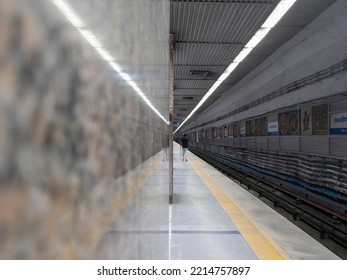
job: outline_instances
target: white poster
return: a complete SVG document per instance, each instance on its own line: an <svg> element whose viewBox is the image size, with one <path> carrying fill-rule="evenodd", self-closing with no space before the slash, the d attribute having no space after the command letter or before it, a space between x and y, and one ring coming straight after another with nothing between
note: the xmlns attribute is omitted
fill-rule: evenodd
<svg viewBox="0 0 347 280"><path fill-rule="evenodd" d="M279 135L279 131L278 122L270 122L272 123L268 123L268 135L271 136Z"/></svg>
<svg viewBox="0 0 347 280"><path fill-rule="evenodd" d="M331 114L330 119L330 134L347 134L347 112L343 112L345 113L339 113Z"/></svg>

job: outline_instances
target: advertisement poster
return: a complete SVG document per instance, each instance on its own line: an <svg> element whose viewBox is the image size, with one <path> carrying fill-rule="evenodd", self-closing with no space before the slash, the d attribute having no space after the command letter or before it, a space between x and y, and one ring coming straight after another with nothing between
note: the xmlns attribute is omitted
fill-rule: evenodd
<svg viewBox="0 0 347 280"><path fill-rule="evenodd" d="M255 120L255 132L256 136L266 136L267 132L266 131L266 119L264 116L263 118L259 118Z"/></svg>
<svg viewBox="0 0 347 280"><path fill-rule="evenodd" d="M246 130L245 135L248 136L253 136L257 135L255 133L256 128L255 130L255 120L249 120L251 121L246 121Z"/></svg>
<svg viewBox="0 0 347 280"><path fill-rule="evenodd" d="M312 134L317 135L327 135L328 131L328 104L322 104L324 105L314 106L312 108Z"/></svg>
<svg viewBox="0 0 347 280"><path fill-rule="evenodd" d="M298 113L295 109L294 111L290 111L282 113L281 112L278 116L279 129L280 135L298 135L299 127Z"/></svg>
<svg viewBox="0 0 347 280"><path fill-rule="evenodd" d="M301 121L301 135L312 135L312 114L311 107L305 107L301 109L301 115L300 113Z"/></svg>
<svg viewBox="0 0 347 280"><path fill-rule="evenodd" d="M234 136L233 133L233 125L231 124L229 124L228 129L228 138L232 138Z"/></svg>
<svg viewBox="0 0 347 280"><path fill-rule="evenodd" d="M233 136L236 137L240 137L240 129L239 124L233 124Z"/></svg>
<svg viewBox="0 0 347 280"><path fill-rule="evenodd" d="M347 112L343 112L345 113L339 113L331 114L330 119L330 134L341 135L346 135L347 133Z"/></svg>

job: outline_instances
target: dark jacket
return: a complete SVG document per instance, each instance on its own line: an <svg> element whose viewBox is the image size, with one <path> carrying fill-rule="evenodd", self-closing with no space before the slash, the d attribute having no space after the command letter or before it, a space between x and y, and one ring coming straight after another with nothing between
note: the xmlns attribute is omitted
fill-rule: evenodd
<svg viewBox="0 0 347 280"><path fill-rule="evenodd" d="M182 148L188 148L188 144L189 140L185 137L184 136L181 140L182 146Z"/></svg>

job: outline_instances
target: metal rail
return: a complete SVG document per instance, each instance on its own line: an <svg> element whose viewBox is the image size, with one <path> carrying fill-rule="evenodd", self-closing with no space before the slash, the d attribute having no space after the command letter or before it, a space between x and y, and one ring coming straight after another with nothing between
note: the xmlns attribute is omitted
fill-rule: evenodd
<svg viewBox="0 0 347 280"><path fill-rule="evenodd" d="M278 181L275 183L265 176L259 177L253 174L248 174L243 171L229 165L217 158L213 158L193 148L192 152L224 173L240 182L243 187L256 192L259 198L265 198L271 203L266 203L276 210L283 209L292 217L292 222L300 226L300 220L320 234L317 240L342 258L347 259L347 225L346 220L337 218L338 217L343 218L339 213L331 214L335 212L330 209L324 209L324 207L318 207L304 197L300 197L284 188L282 184ZM302 228L306 231L308 229Z"/></svg>
<svg viewBox="0 0 347 280"><path fill-rule="evenodd" d="M232 116L242 112L250 109L263 103L269 102L271 100L283 95L288 94L292 92L318 82L322 80L333 76L337 74L342 72L347 71L347 58L329 67L317 72L298 80L288 84L253 101L225 114L214 119L198 125L189 129L189 131L214 123L218 121L226 119Z"/></svg>

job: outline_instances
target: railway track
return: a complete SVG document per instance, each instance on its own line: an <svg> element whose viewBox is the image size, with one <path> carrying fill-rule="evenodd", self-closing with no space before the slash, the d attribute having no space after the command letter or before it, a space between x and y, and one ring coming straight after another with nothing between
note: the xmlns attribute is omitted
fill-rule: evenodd
<svg viewBox="0 0 347 280"><path fill-rule="evenodd" d="M337 210L332 203L332 209L325 206L314 200L314 196L303 193L299 195L291 190L287 183L269 176L265 176L256 172L251 172L240 166L238 166L211 154L206 154L193 147L190 150L196 155L233 179L238 181L240 185L298 226L318 241L343 259L347 259L347 216L344 210Z"/></svg>

